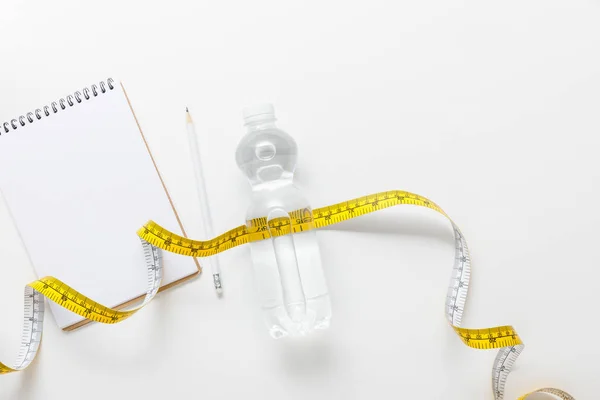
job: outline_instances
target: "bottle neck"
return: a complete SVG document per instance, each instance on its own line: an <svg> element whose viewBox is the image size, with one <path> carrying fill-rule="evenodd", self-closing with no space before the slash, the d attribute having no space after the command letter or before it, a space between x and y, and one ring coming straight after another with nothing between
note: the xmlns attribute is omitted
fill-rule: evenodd
<svg viewBox="0 0 600 400"><path fill-rule="evenodd" d="M245 125L247 133L248 133L260 130L276 128L276 118L272 115L258 115L260 116L255 116L251 118L247 118L245 121Z"/></svg>

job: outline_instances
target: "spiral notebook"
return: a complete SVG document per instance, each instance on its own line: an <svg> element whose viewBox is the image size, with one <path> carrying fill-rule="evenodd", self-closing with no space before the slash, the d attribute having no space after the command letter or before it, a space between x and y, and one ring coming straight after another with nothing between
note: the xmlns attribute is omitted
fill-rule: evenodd
<svg viewBox="0 0 600 400"><path fill-rule="evenodd" d="M38 277L54 276L89 297L109 307L122 308L142 298L146 292L147 274L141 244L135 232L150 219L185 236L184 230L154 161L123 86L109 79L76 92L0 125L0 188L11 216ZM200 266L196 259L163 252L164 273L161 291L199 274ZM87 320L49 301L51 312L61 329L70 330L85 324Z"/></svg>

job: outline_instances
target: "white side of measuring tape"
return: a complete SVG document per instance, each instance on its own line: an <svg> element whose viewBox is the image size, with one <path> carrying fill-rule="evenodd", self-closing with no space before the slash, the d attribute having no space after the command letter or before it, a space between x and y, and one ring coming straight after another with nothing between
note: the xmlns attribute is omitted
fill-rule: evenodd
<svg viewBox="0 0 600 400"><path fill-rule="evenodd" d="M466 241L459 228L452 222L454 234L455 248L455 259L446 299L446 315L449 322L454 326L461 327L462 319L468 294L470 279L471 268L470 263L470 255ZM496 400L501 400L504 398L505 386L508 376L516 360L523 349L524 345L517 345L499 349L492 368L492 387L494 396Z"/></svg>
<svg viewBox="0 0 600 400"><path fill-rule="evenodd" d="M45 311L44 300L44 296L39 292L27 285L24 291L24 318L22 330L22 336L20 348L16 361L10 367L15 370L19 371L27 368L34 359L39 349L42 337ZM159 289L163 274L162 257L162 250L154 246L140 238L143 247L144 257L147 268L147 288L145 297L142 304L136 308L142 308L153 299Z"/></svg>

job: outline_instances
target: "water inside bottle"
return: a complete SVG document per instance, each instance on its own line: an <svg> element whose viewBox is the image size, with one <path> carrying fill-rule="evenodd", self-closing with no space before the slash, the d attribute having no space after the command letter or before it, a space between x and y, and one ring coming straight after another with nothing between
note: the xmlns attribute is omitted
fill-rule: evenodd
<svg viewBox="0 0 600 400"><path fill-rule="evenodd" d="M275 237L250 244L256 288L269 332L275 338L306 335L317 329L327 329L331 319L331 306L321 260L316 232L312 230L304 232ZM269 220L277 218L289 218L289 212L304 208L308 214L312 212L309 203L292 181L297 159L297 146L293 137L276 127L273 106L267 105L245 110L244 118L247 131L236 151L237 164L247 177L252 188L252 195L246 218L249 222L252 218L265 217Z"/></svg>

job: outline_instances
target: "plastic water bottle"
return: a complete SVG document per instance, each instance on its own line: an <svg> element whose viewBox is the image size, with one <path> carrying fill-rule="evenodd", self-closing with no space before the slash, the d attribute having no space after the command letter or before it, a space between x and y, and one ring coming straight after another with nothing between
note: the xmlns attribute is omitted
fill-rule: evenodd
<svg viewBox="0 0 600 400"><path fill-rule="evenodd" d="M330 325L331 311L329 295L322 267L320 253L315 230L305 231L250 243L255 282L264 317L271 336L275 338L306 335L316 329L325 329ZM277 128L273 105L267 104L244 109L244 121L247 132L237 147L236 160L239 167L247 177L252 188L252 196L246 219L248 224L252 218L266 217L268 221L282 217L291 218L289 212L302 209L312 217L312 210L308 202L293 182L293 178L297 157L297 144L290 135Z"/></svg>

